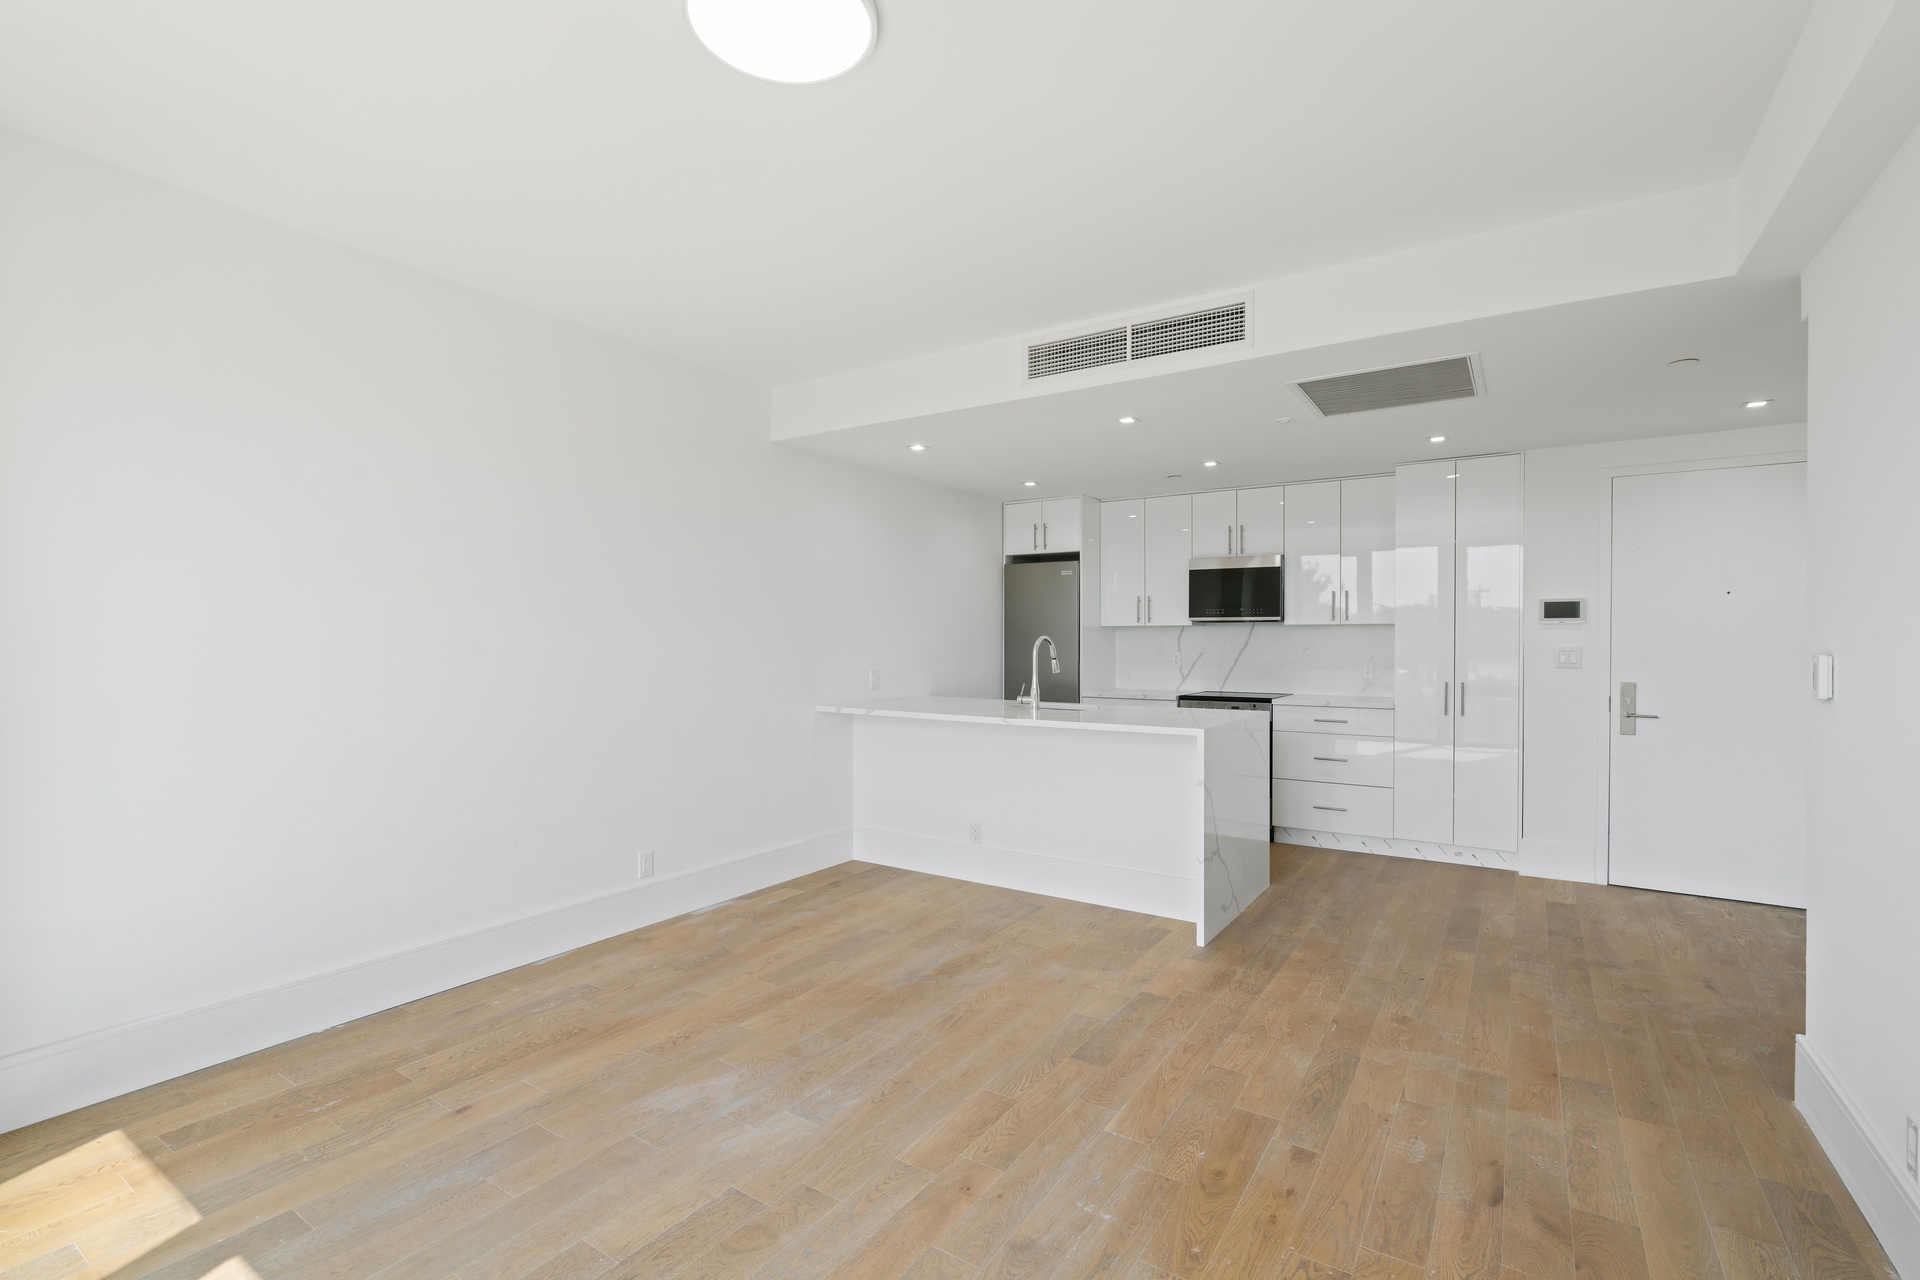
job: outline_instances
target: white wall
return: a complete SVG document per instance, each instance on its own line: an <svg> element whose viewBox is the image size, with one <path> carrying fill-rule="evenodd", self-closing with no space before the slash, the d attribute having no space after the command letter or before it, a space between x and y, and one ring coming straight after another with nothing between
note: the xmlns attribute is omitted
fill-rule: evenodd
<svg viewBox="0 0 1920 1280"><path fill-rule="evenodd" d="M1920 1196L1904 1167L1906 1118L1920 1116L1920 856L1913 795L1920 768L1920 663L1915 660L1920 628L1920 523L1913 512L1914 476L1920 473L1920 407L1916 407L1915 377L1920 365L1920 133L1914 134L1804 274L1804 301L1809 324L1809 500L1811 645L1836 657L1836 697L1810 714L1810 867L1807 974L1807 1044L1828 1068L1825 1080L1859 1128L1864 1152L1850 1161L1838 1126L1815 1125L1904 1275L1920 1275ZM1797 1093L1806 1110L1808 1081L1802 1072Z"/></svg>
<svg viewBox="0 0 1920 1280"><path fill-rule="evenodd" d="M1525 484L1523 804L1519 870L1524 874L1599 883L1606 882L1606 809L1610 722L1608 712L1612 483L1615 476L1732 462L1804 456L1806 428L1793 424L1730 431L1528 451L1525 455ZM1537 601L1543 597L1586 598L1591 621L1581 626L1539 624ZM1555 651L1570 645L1583 649L1580 669L1557 668Z"/></svg>
<svg viewBox="0 0 1920 1280"><path fill-rule="evenodd" d="M766 394L16 135L0 134L0 911L0 1129L627 927L834 856L850 817L842 727L812 713L815 701L865 693L870 666L888 693L993 693L999 668L999 504L827 462L770 443ZM792 858L698 880L731 858L798 848ZM639 849L657 849L658 879L635 880ZM405 973L353 965L414 955ZM539 929L491 928L532 916Z"/></svg>

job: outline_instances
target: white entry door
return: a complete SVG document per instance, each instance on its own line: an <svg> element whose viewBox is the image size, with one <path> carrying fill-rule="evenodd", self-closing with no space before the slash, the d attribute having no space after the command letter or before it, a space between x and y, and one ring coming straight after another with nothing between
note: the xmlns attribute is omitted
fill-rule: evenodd
<svg viewBox="0 0 1920 1280"><path fill-rule="evenodd" d="M1806 905L1806 717L1809 694L1804 462L1615 478L1613 491L1611 776L1609 881L1615 884L1797 907Z"/></svg>

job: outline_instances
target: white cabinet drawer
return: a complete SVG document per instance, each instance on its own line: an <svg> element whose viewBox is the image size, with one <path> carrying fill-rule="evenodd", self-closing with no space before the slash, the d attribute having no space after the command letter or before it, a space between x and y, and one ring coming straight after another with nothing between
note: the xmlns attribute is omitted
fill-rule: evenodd
<svg viewBox="0 0 1920 1280"><path fill-rule="evenodd" d="M1276 731L1292 731L1392 738L1393 734L1393 710L1381 708L1352 708L1305 706L1290 706L1277 702L1273 708L1273 726Z"/></svg>
<svg viewBox="0 0 1920 1280"><path fill-rule="evenodd" d="M1273 736L1273 777L1284 779L1352 784L1373 787L1392 787L1393 739L1384 737L1361 737L1343 734L1276 732Z"/></svg>
<svg viewBox="0 0 1920 1280"><path fill-rule="evenodd" d="M1393 829L1393 790L1388 788L1276 779L1273 783L1274 825L1355 835L1390 837Z"/></svg>

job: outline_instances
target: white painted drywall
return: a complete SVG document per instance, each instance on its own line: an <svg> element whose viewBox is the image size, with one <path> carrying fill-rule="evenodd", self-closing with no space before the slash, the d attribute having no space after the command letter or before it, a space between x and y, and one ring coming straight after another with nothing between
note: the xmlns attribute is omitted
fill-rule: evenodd
<svg viewBox="0 0 1920 1280"><path fill-rule="evenodd" d="M626 887L636 889L636 853L654 848L661 882L743 854L791 846L849 825L845 743L811 709L819 700L864 695L874 667L884 694L993 694L999 666L999 504L825 461L769 443L767 394L44 144L0 132L0 925L0 1069L9 1056L372 960Z"/></svg>
<svg viewBox="0 0 1920 1280"><path fill-rule="evenodd" d="M1782 459L1804 457L1806 427L1790 424L1712 433L1535 450L1525 454L1525 619L1523 623L1523 821L1519 869L1527 875L1605 883L1608 750L1609 614L1612 480L1616 476L1769 458ZM1590 620L1584 625L1542 625L1538 620L1538 601L1544 597L1586 598ZM1564 646L1582 649L1579 669L1558 668L1556 652Z"/></svg>
<svg viewBox="0 0 1920 1280"><path fill-rule="evenodd" d="M1913 788L1920 771L1920 742L1914 728L1920 700L1920 594L1914 590L1920 533L1913 506L1914 477L1920 474L1920 403L1915 400L1915 371L1920 365L1920 136L1914 133L1804 274L1804 302L1809 324L1809 415L1810 639L1813 650L1836 655L1836 697L1810 708L1810 866L1807 973L1807 1037L1860 1117L1914 1207L1920 1203L1904 1165L1905 1118L1920 1117L1920 852L1915 851ZM1920 1247L1901 1254L1887 1228L1875 1223L1904 1274L1920 1274ZM1920 1240L1920 1206L1909 1214L1908 1240ZM1871 1187L1852 1186L1871 1215Z"/></svg>

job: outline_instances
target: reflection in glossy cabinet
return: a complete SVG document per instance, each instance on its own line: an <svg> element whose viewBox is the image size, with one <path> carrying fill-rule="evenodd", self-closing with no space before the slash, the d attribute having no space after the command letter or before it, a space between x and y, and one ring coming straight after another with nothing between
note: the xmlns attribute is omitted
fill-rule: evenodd
<svg viewBox="0 0 1920 1280"><path fill-rule="evenodd" d="M1455 497L1454 463L1443 461L1402 466L1396 473L1394 838L1454 843L1454 790L1452 701Z"/></svg>
<svg viewBox="0 0 1920 1280"><path fill-rule="evenodd" d="M1144 526L1144 568L1145 624L1158 626L1183 626L1187 624L1187 580L1191 550L1191 494L1145 499L1141 522Z"/></svg>
<svg viewBox="0 0 1920 1280"><path fill-rule="evenodd" d="M1285 486L1285 623L1292 625L1330 625L1339 622L1340 586L1340 503L1341 481Z"/></svg>
<svg viewBox="0 0 1920 1280"><path fill-rule="evenodd" d="M1457 581L1455 681L1455 808L1453 844L1510 851L1517 850L1519 797L1521 589L1521 458L1515 455L1460 460L1456 468L1456 573Z"/></svg>
<svg viewBox="0 0 1920 1280"><path fill-rule="evenodd" d="M1385 624L1393 622L1395 543L1395 478L1389 475L1341 481L1340 488L1341 622L1359 624Z"/></svg>
<svg viewBox="0 0 1920 1280"><path fill-rule="evenodd" d="M1144 623L1145 589L1144 581L1145 553L1144 501L1134 500L1100 503L1100 522L1102 549L1100 592L1100 618L1102 626L1130 626Z"/></svg>
<svg viewBox="0 0 1920 1280"><path fill-rule="evenodd" d="M1022 555L1035 554L1041 551L1041 528L1046 503L1035 501L1006 504L1003 508L1003 552L1007 555Z"/></svg>

